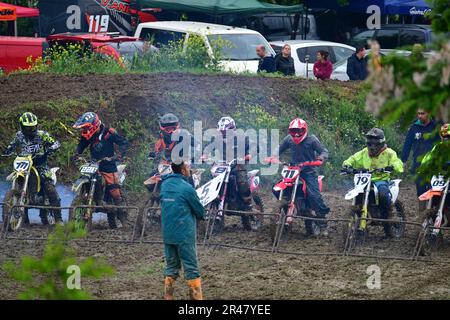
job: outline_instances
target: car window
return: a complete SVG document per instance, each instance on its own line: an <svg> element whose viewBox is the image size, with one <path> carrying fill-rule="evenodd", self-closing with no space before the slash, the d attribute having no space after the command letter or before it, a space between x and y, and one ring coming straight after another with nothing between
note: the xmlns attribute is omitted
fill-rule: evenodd
<svg viewBox="0 0 450 320"><path fill-rule="evenodd" d="M425 33L421 31L417 30L402 30L401 34L400 35L400 46L404 46L413 45L417 43L421 43L422 44L426 42L425 35Z"/></svg>
<svg viewBox="0 0 450 320"><path fill-rule="evenodd" d="M352 38L350 42L352 46L356 47L361 46L367 46L367 41L373 38L375 31L376 30L368 30L357 34Z"/></svg>
<svg viewBox="0 0 450 320"><path fill-rule="evenodd" d="M385 30L379 30L376 35L376 40L379 42L381 49L393 49L398 47L398 44L399 30L391 30L387 29Z"/></svg>
<svg viewBox="0 0 450 320"><path fill-rule="evenodd" d="M176 42L185 38L186 33L164 30L147 28L143 28L139 37L143 40L152 42L155 47L159 48L162 46L167 45L171 42Z"/></svg>
<svg viewBox="0 0 450 320"><path fill-rule="evenodd" d="M217 35L207 35L210 44L213 48L216 46L220 48L222 56L225 60L233 60L237 61L244 60L260 60L256 53L256 47L259 45L264 45L266 48L266 52L271 53L273 52L272 49L265 39L259 34L223 34Z"/></svg>
<svg viewBox="0 0 450 320"><path fill-rule="evenodd" d="M308 63L315 63L316 61L316 56L317 52L322 50L327 51L330 53L330 58L332 63L334 63L333 55L330 51L330 48L327 46L313 46L309 47L297 48L297 54L299 59L302 63L306 63L306 57L309 56L309 60Z"/></svg>
<svg viewBox="0 0 450 320"><path fill-rule="evenodd" d="M345 47L335 46L334 45L333 49L335 57L335 62L332 63L338 62L342 62L340 61L346 60L356 51Z"/></svg>
<svg viewBox="0 0 450 320"><path fill-rule="evenodd" d="M275 52L277 54L282 52L282 46L275 45L271 45Z"/></svg>

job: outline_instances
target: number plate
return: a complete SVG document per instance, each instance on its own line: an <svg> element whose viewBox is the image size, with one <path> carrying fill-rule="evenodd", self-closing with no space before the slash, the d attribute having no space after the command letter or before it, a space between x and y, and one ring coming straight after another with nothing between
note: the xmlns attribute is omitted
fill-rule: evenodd
<svg viewBox="0 0 450 320"><path fill-rule="evenodd" d="M80 172L83 174L93 174L97 172L98 168L98 166L83 166L80 168Z"/></svg>
<svg viewBox="0 0 450 320"><path fill-rule="evenodd" d="M217 176L224 173L227 170L228 166L224 165L214 165L211 169L211 174L216 177Z"/></svg>
<svg viewBox="0 0 450 320"><path fill-rule="evenodd" d="M221 187L225 177L226 173L224 172L213 179L198 189L196 190L201 202L203 206L206 206L217 198L220 192Z"/></svg>
<svg viewBox="0 0 450 320"><path fill-rule="evenodd" d="M290 168L286 166L282 169L281 174L284 179L295 179L301 171L294 169L290 169Z"/></svg>
<svg viewBox="0 0 450 320"><path fill-rule="evenodd" d="M15 160L13 164L14 170L18 171L19 172L25 172L29 170L30 168L31 163L30 161L26 159L21 159L19 158Z"/></svg>
<svg viewBox="0 0 450 320"><path fill-rule="evenodd" d="M354 179L354 185L357 187L365 187L369 183L371 176L371 174L369 173L363 173L359 174L355 174Z"/></svg>
<svg viewBox="0 0 450 320"><path fill-rule="evenodd" d="M431 183L432 190L439 191L440 191L444 190L447 184L448 183L443 176L433 176Z"/></svg>

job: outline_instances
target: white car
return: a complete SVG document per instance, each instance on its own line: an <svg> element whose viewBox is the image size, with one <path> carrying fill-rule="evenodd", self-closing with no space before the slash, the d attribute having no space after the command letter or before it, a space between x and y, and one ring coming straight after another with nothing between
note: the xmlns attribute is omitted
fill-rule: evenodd
<svg viewBox="0 0 450 320"><path fill-rule="evenodd" d="M198 22L180 21L163 21L161 22L151 22L139 24L134 37L144 40L152 40L154 46L159 47L163 45L167 45L170 41L187 41L190 35L197 35L203 38L211 56L213 52L211 44L217 39L219 39L227 44L221 48L224 59L220 62L225 71L238 72L257 72L259 59L255 52L258 45L264 45L269 54L275 55L274 51L267 41L261 34L256 31L228 26Z"/></svg>
<svg viewBox="0 0 450 320"><path fill-rule="evenodd" d="M329 58L333 65L338 65L338 67L334 68L330 79L343 80L348 80L348 77L346 73L347 60L352 54L356 52L355 48L344 44L332 42L316 40L290 40L288 41L278 41L270 43L276 52L281 52L283 45L288 44L291 46L291 53L294 63L296 76L315 78L313 72L313 66L316 61L316 55L319 50L324 50L329 52Z"/></svg>

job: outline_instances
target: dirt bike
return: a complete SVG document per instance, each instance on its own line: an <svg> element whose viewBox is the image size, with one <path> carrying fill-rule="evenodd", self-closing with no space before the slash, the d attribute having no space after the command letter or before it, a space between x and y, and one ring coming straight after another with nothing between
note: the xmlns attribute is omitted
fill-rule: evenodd
<svg viewBox="0 0 450 320"><path fill-rule="evenodd" d="M301 177L301 173L304 168L318 166L322 165L322 161L314 161L295 164L290 164L284 163L281 173L282 178L273 188L274 192L279 192L278 201L279 202L276 211L276 215L271 218L270 233L272 241L283 239L284 241L292 230L293 216L301 216L313 218L318 217L313 211L307 197L307 186L305 180ZM307 234L315 235L319 235L320 231L320 222L312 220L305 220L305 227ZM322 191L323 180L324 176L318 176L319 190ZM284 223L279 222L284 221Z"/></svg>
<svg viewBox="0 0 450 320"><path fill-rule="evenodd" d="M6 205L3 209L3 220L4 228L8 227L9 231L15 231L20 228L24 220L28 220L28 208L19 206L25 205L48 206L49 201L41 185L41 178L36 167L33 165L33 155L17 155L13 163L13 172L5 179L12 182L11 189L6 193L4 201ZM54 225L55 221L52 210L40 209L41 222L45 225ZM56 167L50 169L52 182L56 185L56 172L60 169ZM13 207L17 205L20 207Z"/></svg>
<svg viewBox="0 0 450 320"><path fill-rule="evenodd" d="M142 211L138 214L135 231L135 240L138 236L142 237L147 231L160 228L161 218L159 207L160 203L160 189L162 177L164 175L172 173L171 164L168 160L161 160L155 173L148 179L144 183L150 193L150 197L145 204ZM191 179L190 183L196 188L200 185L203 169L193 169L191 172Z"/></svg>
<svg viewBox="0 0 450 320"><path fill-rule="evenodd" d="M363 242L368 232L368 224L382 226L386 237L393 237L399 240L404 234L406 227L402 222L406 221L406 217L404 207L402 203L398 198L401 179L394 179L389 182L389 187L392 197L393 216L388 219L398 220L400 222L386 222L370 219L382 219L381 212L379 205L378 190L376 186L372 181L372 175L375 173L392 173L392 169L387 168L371 170L363 169L343 168L340 175L354 174L354 188L347 192L345 196L345 200L352 200L351 217L351 221L344 230L344 246L348 251L355 246L358 240ZM358 204L358 199L362 197L362 204Z"/></svg>
<svg viewBox="0 0 450 320"><path fill-rule="evenodd" d="M76 194L73 200L69 212L69 220L76 222L76 227L80 229L85 228L88 232L92 227L93 214L100 211L102 209L86 208L81 208L76 206L91 206L96 205L100 206L104 204L109 205L114 205L113 199L109 193L105 191L105 186L101 175L99 171L99 165L102 160L111 161L111 158L104 158L100 160L94 160L88 161L79 157L79 161L84 162L79 168L81 177L72 184L72 191ZM116 217L120 221L123 227L125 227L126 221L126 216L116 215L115 210L107 210L107 219L110 228L117 228ZM117 165L119 186L122 186L126 178L125 165ZM125 197L121 189L122 196L126 205Z"/></svg>
<svg viewBox="0 0 450 320"><path fill-rule="evenodd" d="M447 227L450 219L450 206L447 197L450 191L449 192L450 179L445 179L443 175L432 176L431 185L431 189L426 192L419 197L419 200L424 201L428 201L427 205L427 209L425 213L425 218L422 225L425 236L422 246L421 254L428 255L432 253L439 245L443 240L443 234L442 227Z"/></svg>
<svg viewBox="0 0 450 320"><path fill-rule="evenodd" d="M262 224L262 216L257 214L241 214L236 211L246 211L241 209L244 204L239 193L236 181L236 176L231 173L237 163L238 159L234 159L228 163L224 161L215 161L211 168L212 179L197 190L198 195L202 204L207 210L205 218L205 230L201 230L200 233L204 232L206 239L212 234L217 234L223 231L225 223L225 214L230 215L239 215L244 229L248 231L252 230L257 231ZM247 173L252 199L257 210L262 214L264 206L262 198L256 193L259 188L260 179L258 175L259 170L252 170Z"/></svg>

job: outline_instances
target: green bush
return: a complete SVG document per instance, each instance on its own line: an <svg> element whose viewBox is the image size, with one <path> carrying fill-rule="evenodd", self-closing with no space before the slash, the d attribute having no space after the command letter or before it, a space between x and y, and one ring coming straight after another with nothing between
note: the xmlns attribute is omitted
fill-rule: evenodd
<svg viewBox="0 0 450 320"><path fill-rule="evenodd" d="M76 252L70 245L70 241L85 236L85 232L77 230L71 222L63 226L56 226L56 230L49 235L42 257L38 258L26 256L22 257L21 262L17 264L11 261L6 262L3 266L8 275L22 285L24 289L18 296L22 300L36 299L55 300L73 300L92 299L91 295L86 291L79 288L70 288L69 286L71 273L69 267L74 266L79 267L81 280L88 278L99 278L105 275L112 274L113 270L110 266L91 257L86 258L83 262L79 263L76 258Z"/></svg>

